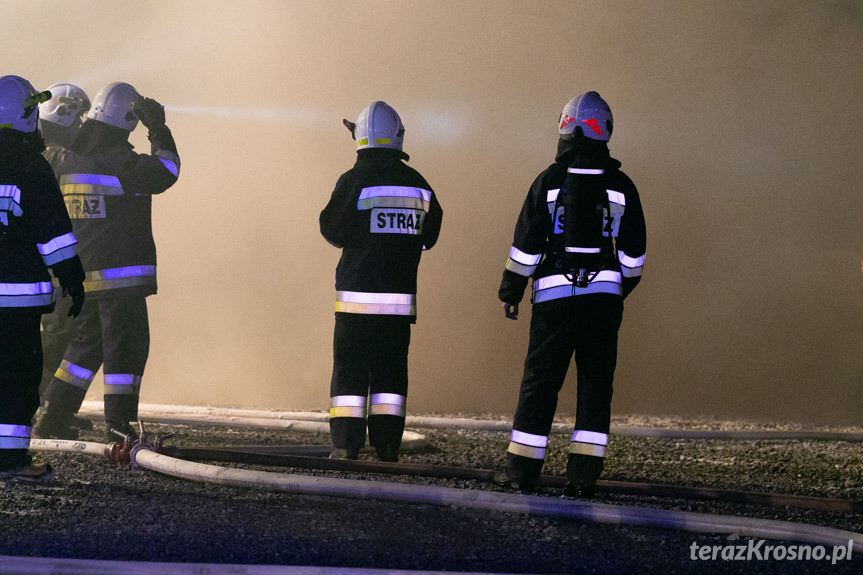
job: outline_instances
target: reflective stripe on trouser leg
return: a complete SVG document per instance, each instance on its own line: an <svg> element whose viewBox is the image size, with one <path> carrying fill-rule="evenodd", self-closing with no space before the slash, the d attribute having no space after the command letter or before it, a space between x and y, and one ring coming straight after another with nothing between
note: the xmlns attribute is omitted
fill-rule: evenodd
<svg viewBox="0 0 863 575"><path fill-rule="evenodd" d="M0 450L25 450L29 449L31 434L31 426L0 424Z"/></svg>
<svg viewBox="0 0 863 575"><path fill-rule="evenodd" d="M86 392L88 389L95 375L95 370L90 370L75 364L63 358L60 365L54 375L56 379L78 388Z"/></svg>
<svg viewBox="0 0 863 575"><path fill-rule="evenodd" d="M609 435L605 433L583 430L575 430L572 436L567 463L567 477L572 483L594 484L601 475L604 465L604 457Z"/></svg>
<svg viewBox="0 0 863 575"><path fill-rule="evenodd" d="M376 393L371 395L368 422L369 441L372 446L380 448L387 446L399 447L404 430L406 411L406 396L393 393Z"/></svg>
<svg viewBox="0 0 863 575"><path fill-rule="evenodd" d="M572 436L569 453L601 457L605 457L605 450L608 440L607 434L583 430L575 430Z"/></svg>
<svg viewBox="0 0 863 575"><path fill-rule="evenodd" d="M530 434L512 429L511 439L507 451L512 454L517 455L521 457L538 460L544 460L548 441L548 436Z"/></svg>
<svg viewBox="0 0 863 575"><path fill-rule="evenodd" d="M358 395L340 395L331 398L330 417L329 424L333 447L351 450L359 450L365 445L366 429L366 397Z"/></svg>

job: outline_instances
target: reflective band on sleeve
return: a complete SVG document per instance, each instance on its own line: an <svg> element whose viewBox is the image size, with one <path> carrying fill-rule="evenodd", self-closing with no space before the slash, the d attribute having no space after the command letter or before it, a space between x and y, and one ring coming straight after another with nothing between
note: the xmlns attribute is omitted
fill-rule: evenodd
<svg viewBox="0 0 863 575"><path fill-rule="evenodd" d="M178 177L179 169L177 165L163 158L159 158L163 165L176 177Z"/></svg>
<svg viewBox="0 0 863 575"><path fill-rule="evenodd" d="M542 254L529 254L521 251L514 246L510 248L509 256L505 268L510 271L529 278L534 272L542 257Z"/></svg>
<svg viewBox="0 0 863 575"><path fill-rule="evenodd" d="M366 396L344 395L342 396L333 396L331 399L330 418L343 417L366 418Z"/></svg>
<svg viewBox="0 0 863 575"><path fill-rule="evenodd" d="M600 175L604 174L604 169L598 169L576 168L571 168L571 167L567 169L568 174L569 173L581 175Z"/></svg>
<svg viewBox="0 0 863 575"><path fill-rule="evenodd" d="M610 202L625 206L625 196L623 193L616 191L606 189L607 195Z"/></svg>
<svg viewBox="0 0 863 575"><path fill-rule="evenodd" d="M64 195L122 195L124 193L118 178L114 176L95 174L68 174L60 177L59 184L61 190Z"/></svg>
<svg viewBox="0 0 863 575"><path fill-rule="evenodd" d="M70 362L64 359L55 373L54 377L69 384L84 390L88 390L90 384L95 376L95 372L86 369Z"/></svg>
<svg viewBox="0 0 863 575"><path fill-rule="evenodd" d="M370 415L391 415L404 418L406 415L406 397L401 395L389 393L371 394L369 411Z"/></svg>
<svg viewBox="0 0 863 575"><path fill-rule="evenodd" d="M37 244L37 248L46 266L51 266L61 261L74 257L76 250L77 240L73 232L68 233L57 237L44 244Z"/></svg>
<svg viewBox="0 0 863 575"><path fill-rule="evenodd" d="M159 150L155 154L172 174L176 177L178 177L180 168L180 160L179 156L167 150Z"/></svg>
<svg viewBox="0 0 863 575"><path fill-rule="evenodd" d="M86 272L84 286L87 292L138 286L156 285L156 267L152 265L144 265L109 269Z"/></svg>
<svg viewBox="0 0 863 575"><path fill-rule="evenodd" d="M579 442L600 445L607 445L608 439L608 435L603 433L581 430L575 430L571 439L574 442Z"/></svg>
<svg viewBox="0 0 863 575"><path fill-rule="evenodd" d="M142 376L133 374L104 374L104 395L139 395Z"/></svg>
<svg viewBox="0 0 863 575"><path fill-rule="evenodd" d="M411 316L416 315L416 296L412 294L358 292L338 290L336 296L335 312L384 315L400 315Z"/></svg>
<svg viewBox="0 0 863 575"><path fill-rule="evenodd" d="M646 254L636 258L629 257L622 251L618 250L618 259L621 264L623 277L638 277L642 275Z"/></svg>
<svg viewBox="0 0 863 575"><path fill-rule="evenodd" d="M403 186L375 186L362 189L357 204L357 210L366 210L374 208L408 208L421 209L426 212L430 209L431 191L420 188Z"/></svg>
<svg viewBox="0 0 863 575"><path fill-rule="evenodd" d="M36 282L34 283L0 283L0 308L5 307L38 307L48 305L54 302L54 290L51 282Z"/></svg>
<svg viewBox="0 0 863 575"><path fill-rule="evenodd" d="M390 144L392 139L388 138L375 138L375 140L374 140L376 144Z"/></svg>

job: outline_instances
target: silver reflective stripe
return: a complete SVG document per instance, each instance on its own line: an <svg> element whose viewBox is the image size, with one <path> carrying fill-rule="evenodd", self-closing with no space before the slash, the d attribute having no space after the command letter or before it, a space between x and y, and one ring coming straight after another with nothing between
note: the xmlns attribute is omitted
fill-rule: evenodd
<svg viewBox="0 0 863 575"><path fill-rule="evenodd" d="M341 396L333 396L331 399L331 405L329 414L331 418L342 417L365 418L366 414L366 397L355 395L343 395Z"/></svg>
<svg viewBox="0 0 863 575"><path fill-rule="evenodd" d="M547 203L552 203L556 201L559 194L560 189L556 189L551 189L547 191Z"/></svg>
<svg viewBox="0 0 863 575"><path fill-rule="evenodd" d="M626 202L625 201L625 195L620 192L608 189L606 190L608 198L611 203L615 203L620 205L625 206Z"/></svg>
<svg viewBox="0 0 863 575"><path fill-rule="evenodd" d="M0 307L36 307L48 305L54 302L54 290L51 282L37 282L33 283L0 283Z"/></svg>
<svg viewBox="0 0 863 575"><path fill-rule="evenodd" d="M84 285L86 292L128 287L156 285L156 267L152 265L143 265L141 266L131 266L86 272Z"/></svg>
<svg viewBox="0 0 863 575"><path fill-rule="evenodd" d="M338 290L336 296L335 311L348 313L390 315L416 315L416 296L412 294L360 292Z"/></svg>
<svg viewBox="0 0 863 575"><path fill-rule="evenodd" d="M506 263L505 269L523 276L528 277L532 275L541 259L543 254L529 254L521 251L514 246L512 246L509 253L509 257Z"/></svg>
<svg viewBox="0 0 863 575"><path fill-rule="evenodd" d="M431 191L420 188L403 186L375 186L362 189L357 204L357 210L371 209L377 207L389 207L396 208L400 207L421 209L428 212L431 198Z"/></svg>
<svg viewBox="0 0 863 575"><path fill-rule="evenodd" d="M16 185L0 185L0 222L8 226L8 213L19 217L24 214L20 206L20 199L21 191Z"/></svg>
<svg viewBox="0 0 863 575"><path fill-rule="evenodd" d="M622 251L618 249L618 258L621 264L623 277L638 277L642 275L646 254L636 258L629 257Z"/></svg>
<svg viewBox="0 0 863 575"><path fill-rule="evenodd" d="M140 388L142 376L133 374L104 374L104 395L138 395Z"/></svg>
<svg viewBox="0 0 863 575"><path fill-rule="evenodd" d="M581 175L600 175L604 174L604 169L572 168L571 167L567 169L568 173L576 174Z"/></svg>
<svg viewBox="0 0 863 575"><path fill-rule="evenodd" d="M0 449L28 449L29 447L32 428L28 426L5 424L0 424Z"/></svg>
<svg viewBox="0 0 863 575"><path fill-rule="evenodd" d="M548 438L547 436L531 434L512 429L511 440L522 444L537 447L547 447L548 442Z"/></svg>
<svg viewBox="0 0 863 575"><path fill-rule="evenodd" d="M160 150L155 154L167 169L177 178L179 174L180 164L179 156L167 150Z"/></svg>
<svg viewBox="0 0 863 575"><path fill-rule="evenodd" d="M605 447L608 441L608 435L603 433L581 430L576 430L573 434L569 452L575 454L588 455L596 457L604 457L605 451Z"/></svg>
<svg viewBox="0 0 863 575"><path fill-rule="evenodd" d="M90 384L95 376L95 372L72 363L64 359L55 373L54 377L69 384L84 390L88 390Z"/></svg>
<svg viewBox="0 0 863 575"><path fill-rule="evenodd" d="M571 286L573 281L563 274L557 274L539 278L535 282L536 289L541 290L561 286ZM594 281L615 281L620 284L621 278L621 273L608 270L600 270L594 278Z"/></svg>
<svg viewBox="0 0 863 575"><path fill-rule="evenodd" d="M406 397L398 394L386 393L371 394L369 411L370 415L392 415L404 418L406 415Z"/></svg>
<svg viewBox="0 0 863 575"><path fill-rule="evenodd" d="M77 240L73 232L56 237L44 244L37 244L37 248L46 266L51 266L61 261L74 257L76 250Z"/></svg>
<svg viewBox="0 0 863 575"><path fill-rule="evenodd" d="M124 193L118 178L114 176L95 174L68 174L60 177L59 184L64 195L122 195Z"/></svg>
<svg viewBox="0 0 863 575"><path fill-rule="evenodd" d="M514 430L512 430L511 440L508 446L507 451L512 454L531 459L544 460L548 440L547 436L536 435Z"/></svg>
<svg viewBox="0 0 863 575"><path fill-rule="evenodd" d="M590 443L600 445L607 445L608 439L608 435L603 433L595 432L584 430L575 430L571 439L574 442Z"/></svg>
<svg viewBox="0 0 863 575"><path fill-rule="evenodd" d="M601 252L601 248L590 248L574 247L566 246L564 251L571 253L580 253L593 254Z"/></svg>

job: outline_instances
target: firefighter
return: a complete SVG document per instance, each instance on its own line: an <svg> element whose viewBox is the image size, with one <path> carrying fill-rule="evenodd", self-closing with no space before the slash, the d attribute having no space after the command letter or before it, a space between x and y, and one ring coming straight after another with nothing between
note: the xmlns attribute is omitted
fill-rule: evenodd
<svg viewBox="0 0 863 575"><path fill-rule="evenodd" d="M55 308L55 296L48 268L58 278L64 294L68 293L73 301L68 313L77 317L84 302L84 272L76 250L77 242L51 167L41 155L43 145L37 129L39 100L51 96L45 92L38 94L27 80L17 76L0 77L0 481L48 482L52 476L50 464L34 464L28 452L32 430L31 423L39 404L39 383L42 366L42 354L40 334L40 316Z"/></svg>
<svg viewBox="0 0 863 575"><path fill-rule="evenodd" d="M540 476L559 393L574 354L577 371L577 413L567 461L566 495L592 497L601 472L609 431L613 376L616 363L618 329L622 320L623 301L640 281L645 258L646 230L639 196L633 183L620 169L621 163L610 156L608 146L613 127L613 116L606 102L595 92L587 92L567 102L560 117L558 147L555 162L535 179L521 209L499 291L506 319L517 319L521 301L529 279L533 277L532 312L529 343L507 457L506 469L495 473L494 483L526 491L534 489Z"/></svg>
<svg viewBox="0 0 863 575"><path fill-rule="evenodd" d="M114 439L112 431L129 436L137 435L129 422L136 420L140 387L149 351L150 334L146 298L156 293L156 251L151 222L152 196L169 189L178 179L180 162L170 129L166 126L164 108L154 100L140 96L134 86L115 81L98 92L70 152L64 153L57 164L57 174L67 208L80 243L80 252L86 274L85 287L89 298L77 323L77 335L69 345L54 376L46 388L34 433L41 437L76 438L78 430L71 424L97 371L102 367L104 376L104 413L109 439ZM148 131L151 154L137 154L127 139L140 121Z"/></svg>
<svg viewBox="0 0 863 575"><path fill-rule="evenodd" d="M356 122L343 121L357 143L357 158L354 167L339 178L329 202L320 215L320 231L328 242L343 250L336 272L336 289L333 372L331 382L330 426L333 446L331 458L355 459L365 444L367 423L369 441L380 461L397 461L405 421L408 380L408 352L411 326L416 320L417 269L422 252L433 247L438 237L442 219L442 210L430 185L417 171L405 164L410 157L402 151L404 127L397 112L385 102L375 101L361 112Z"/></svg>
<svg viewBox="0 0 863 575"><path fill-rule="evenodd" d="M39 126L46 148L43 154L53 169L57 168L57 162L64 152L70 148L82 124L84 115L90 108L90 99L80 87L67 83L50 85L48 90L51 94L51 99L39 105ZM42 315L43 376L40 391L44 390L59 365L68 344L76 334L75 322L70 320L68 315L58 307L53 313ZM75 418L74 422L80 427L92 429L90 420Z"/></svg>

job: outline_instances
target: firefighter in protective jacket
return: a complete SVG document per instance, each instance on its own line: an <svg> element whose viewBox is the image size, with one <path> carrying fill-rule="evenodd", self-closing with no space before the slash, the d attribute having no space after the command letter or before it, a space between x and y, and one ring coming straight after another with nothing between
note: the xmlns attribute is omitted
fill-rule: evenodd
<svg viewBox="0 0 863 575"><path fill-rule="evenodd" d="M610 157L607 144L613 128L613 118L607 103L595 92L588 92L568 101L560 117L558 150L555 163L540 174L531 186L516 224L514 239L498 293L507 318L517 319L518 307L530 278L534 278L529 346L508 450L506 470L496 473L494 482L524 490L533 490L539 478L560 390L574 353L577 370L577 413L567 461L568 495L591 497L602 468L609 431L613 376L616 363L618 330L622 319L623 301L640 280L645 259L646 231L639 195L632 181L620 170L620 162Z"/></svg>
<svg viewBox="0 0 863 575"><path fill-rule="evenodd" d="M359 450L365 445L367 423L369 440L381 461L396 461L405 423L410 326L416 319L417 270L422 251L433 247L437 240L442 220L442 210L431 187L419 173L405 164L409 156L402 151L404 128L396 111L384 102L376 101L361 112L356 123L344 121L357 143L357 159L354 167L339 178L329 202L320 215L321 233L329 243L343 250L336 272L334 363L331 384L330 424L334 458L357 459Z"/></svg>
<svg viewBox="0 0 863 575"><path fill-rule="evenodd" d="M39 404L39 384L42 367L42 354L40 334L40 315L54 310L55 298L49 267L58 279L64 294L70 294L73 303L68 313L76 317L84 304L84 274L80 260L76 253L77 241L63 203L62 196L51 168L41 154L43 146L37 129L38 103L51 95L47 92L37 93L28 81L17 76L0 77L0 480L42 482L50 480L52 472L48 464L33 464L28 451L32 433L31 422Z"/></svg>
<svg viewBox="0 0 863 575"><path fill-rule="evenodd" d="M34 430L39 436L75 438L78 430L70 426L71 416L76 413L97 371L103 367L105 418L110 438L112 429L127 435L136 435L129 421L136 421L140 386L149 351L150 337L146 297L156 293L156 251L151 222L152 197L169 189L178 179L180 162L170 129L166 126L164 109L157 101L142 97L130 84L115 82L103 88L97 95L72 148L57 164L59 184L80 245L79 249L86 274L85 288L89 298L79 319L77 336L68 346L61 363L43 396L43 407ZM140 121L147 128L151 154L137 154L127 139Z"/></svg>

